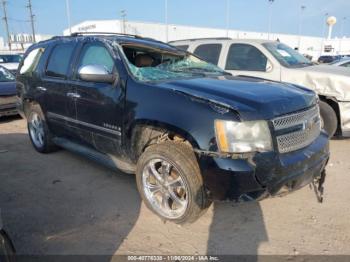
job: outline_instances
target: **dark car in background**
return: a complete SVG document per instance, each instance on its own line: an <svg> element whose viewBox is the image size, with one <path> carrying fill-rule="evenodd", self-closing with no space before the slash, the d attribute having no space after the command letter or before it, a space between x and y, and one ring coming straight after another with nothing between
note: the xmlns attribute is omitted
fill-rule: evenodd
<svg viewBox="0 0 350 262"><path fill-rule="evenodd" d="M0 54L0 65L4 67L10 71L15 75L17 71L19 64L21 61L23 56L21 55L23 54Z"/></svg>
<svg viewBox="0 0 350 262"><path fill-rule="evenodd" d="M311 183L318 183L321 189L325 174L325 167L329 158L329 142L327 134L321 130L319 102L315 92L299 86L246 77L235 77L216 66L206 62L189 53L158 41L136 36L75 34L69 37L57 37L34 45L28 50L17 74L17 88L20 99L19 110L27 119L29 136L33 146L39 153L50 153L61 147L75 152L114 168L136 175L137 188L146 205L162 219L182 223L195 221L210 205L213 200L257 200L299 189Z"/></svg>
<svg viewBox="0 0 350 262"><path fill-rule="evenodd" d="M17 99L16 92L16 86L15 77L10 71L5 68L1 66L0 67L0 117L5 116L14 115L18 114L18 112L16 106Z"/></svg>
<svg viewBox="0 0 350 262"><path fill-rule="evenodd" d="M320 56L318 60L318 62L324 64L328 64L338 60L341 59L341 56L335 56L328 55L324 56Z"/></svg>

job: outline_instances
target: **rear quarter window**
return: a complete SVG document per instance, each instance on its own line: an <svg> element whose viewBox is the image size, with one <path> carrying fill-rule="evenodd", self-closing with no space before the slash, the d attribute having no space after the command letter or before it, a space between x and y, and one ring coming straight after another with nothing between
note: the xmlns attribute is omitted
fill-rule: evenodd
<svg viewBox="0 0 350 262"><path fill-rule="evenodd" d="M71 59L74 49L75 45L72 43L62 43L64 44L59 44L54 47L50 55L46 70L46 75L52 77L65 78L67 77L67 73L70 66L70 63Z"/></svg>
<svg viewBox="0 0 350 262"><path fill-rule="evenodd" d="M194 54L206 61L215 65L218 65L220 55L222 47L222 45L220 44L204 44L199 46L195 49Z"/></svg>

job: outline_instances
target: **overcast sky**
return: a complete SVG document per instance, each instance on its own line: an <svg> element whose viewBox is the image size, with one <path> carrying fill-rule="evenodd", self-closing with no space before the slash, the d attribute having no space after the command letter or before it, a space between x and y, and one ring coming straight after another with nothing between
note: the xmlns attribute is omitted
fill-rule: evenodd
<svg viewBox="0 0 350 262"><path fill-rule="evenodd" d="M344 23L344 35L350 36L350 0L274 0L273 7L272 32L279 33L297 34L299 30L300 12L302 5L306 6L302 18L302 31L303 35L322 36L325 20L325 13L338 17L338 23L334 29L334 36L341 36L341 26L344 17L348 16ZM159 22L164 22L164 6L165 0L69 0L71 4L72 25L86 20L101 19L120 19L120 10L127 10L127 20ZM169 5L169 23L211 27L226 27L226 0L168 0ZM268 20L269 0L230 0L230 28L241 30L264 32L268 31ZM37 33L48 34L61 34L67 26L65 7L65 0L32 0L33 11L36 16L35 24ZM30 32L30 24L24 20L29 20L28 11L25 7L28 0L8 0L8 13L11 32ZM4 36L4 26L1 26L0 34Z"/></svg>

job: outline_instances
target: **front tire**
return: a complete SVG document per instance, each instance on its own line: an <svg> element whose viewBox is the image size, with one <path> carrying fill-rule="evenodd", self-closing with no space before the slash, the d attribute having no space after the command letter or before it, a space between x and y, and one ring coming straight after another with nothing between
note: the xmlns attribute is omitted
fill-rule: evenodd
<svg viewBox="0 0 350 262"><path fill-rule="evenodd" d="M320 111L322 123L323 126L322 127L328 134L331 139L335 134L337 130L338 125L338 121L337 116L335 112L332 107L325 102L321 101L320 102Z"/></svg>
<svg viewBox="0 0 350 262"><path fill-rule="evenodd" d="M168 141L160 144L153 145L147 148L140 158L138 162L136 173L137 186L141 196L147 207L164 220L168 220L178 224L191 223L198 219L210 205L196 157L191 147L186 144Z"/></svg>
<svg viewBox="0 0 350 262"><path fill-rule="evenodd" d="M52 152L57 151L57 147L52 141L52 135L47 125L45 117L39 105L33 103L28 109L26 113L27 117L27 123L28 133L33 146L38 153L48 153Z"/></svg>

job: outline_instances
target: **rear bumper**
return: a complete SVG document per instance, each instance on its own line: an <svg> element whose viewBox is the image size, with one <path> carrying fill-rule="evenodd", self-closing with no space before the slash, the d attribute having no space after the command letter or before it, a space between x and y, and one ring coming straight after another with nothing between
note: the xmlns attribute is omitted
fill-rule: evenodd
<svg viewBox="0 0 350 262"><path fill-rule="evenodd" d="M322 133L312 144L305 148L288 154L278 154L273 152L256 154L249 159L241 159L237 160L228 158L204 157L200 157L200 165L205 182L212 195L215 200L225 200L254 199L258 199L262 197L279 195L282 192L290 192L301 188L307 185L316 178L320 177L329 159L329 141L326 134Z"/></svg>

